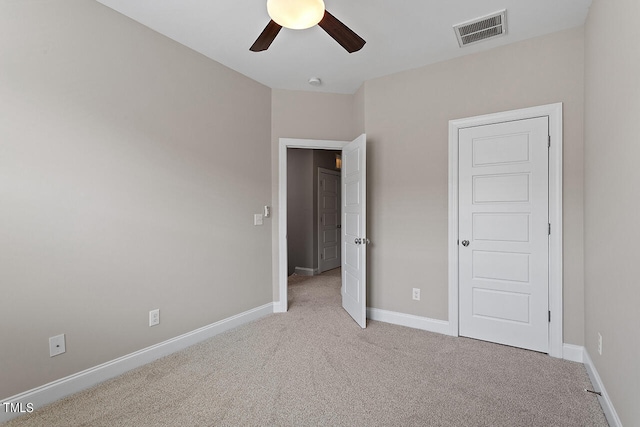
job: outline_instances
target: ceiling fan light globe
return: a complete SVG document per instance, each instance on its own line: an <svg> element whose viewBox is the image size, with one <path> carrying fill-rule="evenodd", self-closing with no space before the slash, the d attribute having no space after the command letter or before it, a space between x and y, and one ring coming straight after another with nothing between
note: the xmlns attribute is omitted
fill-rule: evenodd
<svg viewBox="0 0 640 427"><path fill-rule="evenodd" d="M272 20L283 27L293 29L306 29L318 24L322 20L325 10L325 5L323 0L267 0L267 11Z"/></svg>

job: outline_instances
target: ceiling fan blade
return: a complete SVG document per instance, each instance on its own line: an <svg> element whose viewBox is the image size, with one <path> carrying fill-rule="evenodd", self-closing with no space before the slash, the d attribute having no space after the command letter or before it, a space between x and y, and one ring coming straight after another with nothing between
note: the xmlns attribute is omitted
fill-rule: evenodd
<svg viewBox="0 0 640 427"><path fill-rule="evenodd" d="M256 52L267 50L281 29L283 27L271 20L267 25L251 47L250 48L251 51Z"/></svg>
<svg viewBox="0 0 640 427"><path fill-rule="evenodd" d="M366 41L359 36L344 24L327 11L326 10L323 18L318 25L324 30L345 49L350 53L358 51L365 45Z"/></svg>

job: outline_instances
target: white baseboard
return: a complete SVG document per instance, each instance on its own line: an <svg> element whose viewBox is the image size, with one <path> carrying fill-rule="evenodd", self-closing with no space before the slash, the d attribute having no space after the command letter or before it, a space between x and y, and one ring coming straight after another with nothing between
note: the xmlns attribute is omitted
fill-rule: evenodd
<svg viewBox="0 0 640 427"><path fill-rule="evenodd" d="M580 363L584 363L584 352L585 350L583 346L574 345L565 343L563 346L563 353L562 358L566 360Z"/></svg>
<svg viewBox="0 0 640 427"><path fill-rule="evenodd" d="M434 319L396 312L378 309L376 308L367 308L367 318L378 321L419 329L446 335L450 335L450 327L448 321Z"/></svg>
<svg viewBox="0 0 640 427"><path fill-rule="evenodd" d="M210 338L221 333L258 319L274 312L274 303L269 303L262 306L249 310L160 343L66 377L8 398L0 402L22 403L22 407L26 409L28 402L36 409L70 395L88 388L136 368ZM0 408L0 423L5 422L22 414L19 412L6 412L4 404Z"/></svg>
<svg viewBox="0 0 640 427"><path fill-rule="evenodd" d="M584 349L583 355L584 359L584 363L591 381L596 391L600 391L602 395L598 397L598 399L604 412L608 422L611 427L622 427L622 424L616 412L607 392L601 379L586 349Z"/></svg>
<svg viewBox="0 0 640 427"><path fill-rule="evenodd" d="M276 313L286 313L287 311L287 305L285 302L281 301L276 301L278 302L273 303L273 312Z"/></svg>
<svg viewBox="0 0 640 427"><path fill-rule="evenodd" d="M318 270L317 269L301 267L295 267L294 271L294 275L295 274L302 276L312 276L317 275Z"/></svg>

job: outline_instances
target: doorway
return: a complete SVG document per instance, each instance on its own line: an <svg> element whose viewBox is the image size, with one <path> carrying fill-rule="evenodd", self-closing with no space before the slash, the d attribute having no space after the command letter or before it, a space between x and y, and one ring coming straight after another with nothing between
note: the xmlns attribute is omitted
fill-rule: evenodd
<svg viewBox="0 0 640 427"><path fill-rule="evenodd" d="M528 348L517 340L518 332L508 328L525 325L529 321L524 317L535 314L538 334L535 349L546 352L555 357L562 357L562 125L562 103L450 121L449 126L449 321L452 335L471 335L467 327L469 320L485 322L480 339ZM536 228L544 227L543 235L537 230L536 257L528 256L525 240L529 240L531 228L526 224L533 224L532 216L524 208L524 192L516 196L514 191L527 191L527 197L532 194L532 175L528 172L504 170L507 175L501 177L499 168L511 162L507 168L523 168L532 154L530 136L521 137L519 144L522 149L517 154L510 142L529 133L517 129L518 123L538 123L544 130L542 145L537 155L548 155L548 159L538 160L538 164L548 167L539 185L549 190L543 197L549 204L539 207L542 213L536 214ZM525 278L524 272L542 275L541 284L542 294L535 294L537 313L529 312L534 306L530 303L534 298L524 292L529 276ZM514 231L522 224L517 239L511 235L506 240L522 240L519 242L505 242L505 238L494 233L502 233L510 223ZM473 166L497 169L483 176L470 176L467 172ZM485 247L490 240L492 245L517 244L508 250ZM500 189L510 193L512 199L500 201L498 195ZM470 148L461 146L476 137L479 143ZM474 198L473 193L482 190L488 199ZM480 262L490 261L486 270L480 269ZM518 301L497 301L493 298L514 298ZM515 305L521 305L517 312L505 312ZM513 267L515 259L522 264L517 272ZM478 235L481 227L492 235ZM491 132L505 136L497 139L490 136ZM508 161L503 161L506 154L514 158ZM522 185L518 190L516 183L519 179ZM509 327L501 332L503 324ZM482 151L489 146L492 151ZM502 212L505 208L514 212ZM479 211L473 216L474 209Z"/></svg>
<svg viewBox="0 0 640 427"><path fill-rule="evenodd" d="M340 150L347 145L348 141L315 140L303 139L279 138L279 160L278 213L278 273L277 278L278 282L279 300L274 306L274 312L279 313L286 312L288 308L287 295L288 263L288 229L287 225L288 219L287 215L288 207L287 198L288 194L287 183L288 162L287 149L292 148L328 150Z"/></svg>
<svg viewBox="0 0 640 427"><path fill-rule="evenodd" d="M366 238L366 135L362 134L353 141L312 140L281 138L279 142L278 241L278 278L279 301L274 304L274 312L286 312L288 307L287 294L287 259L287 148L304 148L342 151L342 226L342 291L343 307L362 328L366 328L366 247L370 240Z"/></svg>
<svg viewBox="0 0 640 427"><path fill-rule="evenodd" d="M340 237L341 219L339 214L341 205L340 192L340 173L336 160L342 151L289 148L287 152L287 222L288 276L294 274L308 276L312 276L340 266Z"/></svg>

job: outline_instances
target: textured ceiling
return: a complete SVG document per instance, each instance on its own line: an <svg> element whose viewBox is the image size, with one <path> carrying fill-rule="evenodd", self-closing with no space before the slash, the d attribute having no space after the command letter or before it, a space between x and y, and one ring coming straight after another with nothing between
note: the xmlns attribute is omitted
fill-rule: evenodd
<svg viewBox="0 0 640 427"><path fill-rule="evenodd" d="M592 0L325 0L325 8L367 41L363 49L350 55L318 26L305 30L283 29L268 50L260 53L249 52L249 48L269 20L266 10L266 0L98 0L99 2L192 49L272 88L343 93L354 93L364 81L377 77L480 51L584 24ZM506 36L459 48L452 25L507 8L508 32ZM322 85L314 88L307 83L310 77L322 78Z"/></svg>

